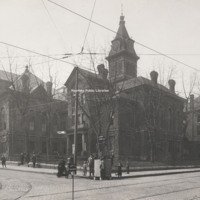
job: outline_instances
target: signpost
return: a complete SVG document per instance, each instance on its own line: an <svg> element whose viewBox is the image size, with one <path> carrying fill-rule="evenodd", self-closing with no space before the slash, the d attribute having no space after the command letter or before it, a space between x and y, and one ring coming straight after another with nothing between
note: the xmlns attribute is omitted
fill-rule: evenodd
<svg viewBox="0 0 200 200"><path fill-rule="evenodd" d="M74 200L74 174L76 173L77 167L73 165L69 167L69 171L71 172L72 178L72 200Z"/></svg>

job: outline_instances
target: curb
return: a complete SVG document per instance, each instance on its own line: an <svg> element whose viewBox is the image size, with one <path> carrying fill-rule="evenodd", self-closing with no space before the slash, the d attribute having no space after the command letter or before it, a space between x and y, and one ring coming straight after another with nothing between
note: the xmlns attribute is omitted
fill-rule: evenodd
<svg viewBox="0 0 200 200"><path fill-rule="evenodd" d="M120 180L121 179L136 178L143 177L158 176L169 175L176 174L191 173L200 172L200 170L191 170L187 171L182 171L164 172L154 173L144 174L140 174L136 175L138 174L133 175L125 176L120 177L114 176L111 177L111 180L116 180L116 179ZM30 170L30 171L25 169L21 169L5 168L0 168L0 170L8 170L24 172L34 173L41 174L55 175L56 177L57 172L50 172L34 171ZM75 175L75 177L80 178L86 179L90 179L91 178L87 176L85 177L81 175ZM91 180L93 180L92 178Z"/></svg>

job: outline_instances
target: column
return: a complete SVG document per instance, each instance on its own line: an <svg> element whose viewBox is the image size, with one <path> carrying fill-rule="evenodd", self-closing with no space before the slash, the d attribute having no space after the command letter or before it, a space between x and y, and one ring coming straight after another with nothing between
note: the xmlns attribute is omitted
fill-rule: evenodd
<svg viewBox="0 0 200 200"><path fill-rule="evenodd" d="M67 140L66 143L66 154L69 155L70 151L70 146L69 135L67 135L66 140Z"/></svg>
<svg viewBox="0 0 200 200"><path fill-rule="evenodd" d="M86 149L85 146L86 145L85 142L85 135L86 134L82 133L82 155L83 155Z"/></svg>

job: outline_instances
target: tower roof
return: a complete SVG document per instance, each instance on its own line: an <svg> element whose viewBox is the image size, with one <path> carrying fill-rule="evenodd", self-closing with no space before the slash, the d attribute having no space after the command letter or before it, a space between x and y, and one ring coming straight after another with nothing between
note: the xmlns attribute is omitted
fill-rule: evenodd
<svg viewBox="0 0 200 200"><path fill-rule="evenodd" d="M126 29L125 25L124 16L120 16L119 28L118 29L115 39L116 39L120 38L121 40L121 38L126 39L130 38Z"/></svg>

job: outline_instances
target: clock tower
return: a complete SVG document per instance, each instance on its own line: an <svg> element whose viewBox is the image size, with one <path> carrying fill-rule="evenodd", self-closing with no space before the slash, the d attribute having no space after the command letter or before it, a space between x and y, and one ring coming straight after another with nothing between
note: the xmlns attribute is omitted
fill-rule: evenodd
<svg viewBox="0 0 200 200"><path fill-rule="evenodd" d="M112 82L118 82L137 77L137 61L139 58L136 54L135 50L134 49L134 40L132 40L129 36L125 26L124 16L120 16L120 21L118 30L115 39L110 43L112 43L110 52L107 58L109 65L109 76Z"/></svg>

